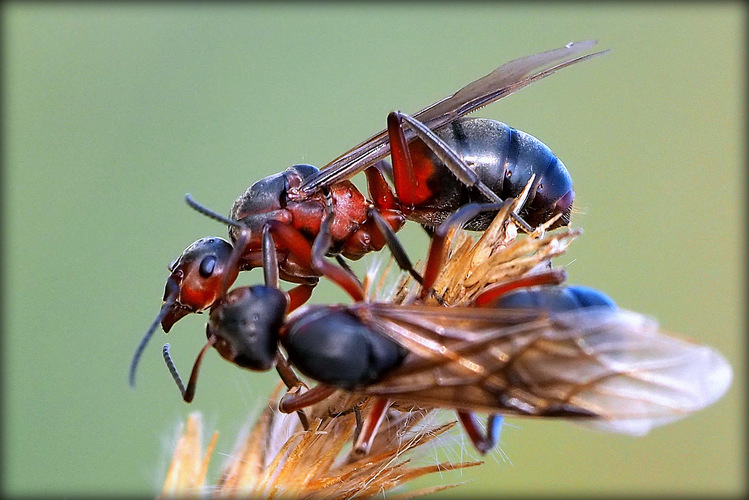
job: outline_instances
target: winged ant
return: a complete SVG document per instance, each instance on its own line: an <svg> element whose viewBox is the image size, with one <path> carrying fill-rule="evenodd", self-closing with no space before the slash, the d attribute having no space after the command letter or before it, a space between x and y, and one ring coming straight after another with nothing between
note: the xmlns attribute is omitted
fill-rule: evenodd
<svg viewBox="0 0 749 500"><path fill-rule="evenodd" d="M565 166L542 142L530 135L493 120L464 117L468 113L504 97L563 68L608 52L575 55L590 49L596 41L584 41L512 61L413 115L393 111L387 117L387 129L369 138L320 169L309 165L299 164L252 184L234 203L228 218L242 224L229 226L231 243L213 236L193 242L172 264L163 302L168 309L160 318L165 332L184 315L209 308L220 297L219 283L226 277L232 283L239 271L260 267L277 267L282 280L299 283L295 297L304 302L325 271L308 251L328 214L335 214L329 230L328 254L354 259L387 246L393 248L394 235L410 218L431 231L460 207L470 203L498 202L518 195L531 177L536 176L526 205L514 218L525 231L559 214L557 225L567 225L574 197L571 178ZM240 256L233 268L213 264L236 245L239 231L249 231ZM482 231L487 226L493 214L483 214L466 223L466 229ZM348 179L364 170L370 198L365 197ZM417 280L421 278L399 258L397 262ZM186 200L199 211L205 210L188 195ZM384 179L391 175L395 193ZM389 153L392 167L383 160Z"/></svg>

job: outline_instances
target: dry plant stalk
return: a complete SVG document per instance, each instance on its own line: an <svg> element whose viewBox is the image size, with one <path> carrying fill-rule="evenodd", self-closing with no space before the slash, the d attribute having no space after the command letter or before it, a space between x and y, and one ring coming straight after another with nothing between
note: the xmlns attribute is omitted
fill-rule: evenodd
<svg viewBox="0 0 749 500"><path fill-rule="evenodd" d="M183 497L196 496L262 498L368 498L427 474L475 466L483 462L438 463L418 467L400 456L410 451L425 446L453 427L455 422L439 425L423 424L428 411L392 412L384 423L368 455L356 458L346 453L351 444L357 421L353 412L340 416L330 416L327 401L317 405L313 410L326 413L311 420L310 430L303 430L295 414L283 414L274 409L280 387L273 394L268 407L256 420L248 433L240 438L217 483L209 486L204 480L212 447L202 454L200 442L200 414L192 413L180 437L161 497ZM457 486L449 484L406 493L393 498L409 498ZM365 406L362 415L368 414Z"/></svg>
<svg viewBox="0 0 749 500"><path fill-rule="evenodd" d="M363 419L369 413L368 400L343 391L307 409L311 427L304 431L296 414L281 414L276 408L281 385L270 398L269 405L247 432L241 435L217 483L213 485L206 482L206 472L216 438L215 433L206 451L202 453L200 415L195 413L190 416L177 445L162 493L162 497L193 496L268 498L346 498L369 497L386 492L427 474L476 466L483 462L435 463L421 467L402 455L415 456L420 450L425 457L426 446L454 426L454 421L444 424L428 423L436 410L412 408L401 411L391 408L377 435L369 453L361 458L348 453L356 427L356 416L350 409L359 403ZM460 229L450 236L452 250L434 287L448 305L467 304L487 286L522 276L548 264L550 259L563 253L580 231L566 228L549 235L544 233L552 220L529 236L519 237L510 213L521 205L524 198L522 193L515 202L504 207L477 242ZM403 275L392 291L381 290L388 267L379 280L369 274L365 282L376 289L367 291L371 300L407 301L415 294L416 288L408 275ZM388 494L388 498L410 498L457 486L449 484L404 493L398 497Z"/></svg>

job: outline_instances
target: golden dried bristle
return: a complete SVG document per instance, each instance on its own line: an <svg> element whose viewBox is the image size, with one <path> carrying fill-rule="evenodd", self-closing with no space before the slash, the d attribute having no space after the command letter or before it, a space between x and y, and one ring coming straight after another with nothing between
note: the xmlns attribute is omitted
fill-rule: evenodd
<svg viewBox="0 0 749 500"><path fill-rule="evenodd" d="M280 384L266 409L256 420L247 434L239 440L216 485L207 485L205 478L217 433L213 437L204 454L201 445L201 420L199 412L191 414L180 436L161 496L165 498L199 496L257 498L366 498L389 490L424 475L475 466L483 462L438 463L422 466L415 465L402 456L431 442L453 427L455 422L440 424L425 424L424 419L431 412L422 410L403 412L393 410L380 429L369 453L361 458L347 454L356 426L356 418L353 412L334 417L329 414L330 402L324 401L313 408L310 430L304 431L296 414L283 414L274 409L281 388ZM409 498L453 487L458 484L447 484L404 493L394 498ZM351 406L355 401L337 399L342 407ZM361 416L366 417L368 409L365 401ZM339 398L349 399L350 395L341 392Z"/></svg>
<svg viewBox="0 0 749 500"><path fill-rule="evenodd" d="M513 212L518 213L534 180L533 175L521 194L499 211L490 225L478 239L464 230L455 230L448 236L446 248L448 254L433 287L445 304L451 306L469 304L489 286L518 278L550 265L551 259L565 253L571 241L582 233L582 229L565 227L548 234L547 229L554 224L559 216L554 217L534 230L531 234L518 238L518 228L511 216ZM389 299L397 303L407 300L416 290L409 275L404 275L396 291L390 294Z"/></svg>

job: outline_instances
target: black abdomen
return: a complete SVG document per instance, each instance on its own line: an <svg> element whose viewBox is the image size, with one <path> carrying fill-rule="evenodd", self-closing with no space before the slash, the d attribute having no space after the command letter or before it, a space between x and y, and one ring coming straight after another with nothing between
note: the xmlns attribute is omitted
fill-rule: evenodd
<svg viewBox="0 0 749 500"><path fill-rule="evenodd" d="M394 342L374 332L355 315L341 306L315 306L290 321L282 341L292 363L304 374L320 382L351 390L376 381L390 370L399 365L405 354L404 350Z"/></svg>
<svg viewBox="0 0 749 500"><path fill-rule="evenodd" d="M574 195L571 176L564 165L549 147L531 135L515 129L499 121L481 118L462 118L435 130L436 134L462 158L464 162L476 172L481 180L485 184L503 200L520 195L533 173L535 178L529 199L520 214L531 226L539 225L558 213L563 215L555 227L568 224ZM434 226L442 222L451 212L470 202L489 202L475 190L465 187L424 144L417 140L410 144L413 157L423 157L435 165L434 172L429 181L430 188L435 195L426 206L418 207L417 213L421 223ZM470 230L485 231L495 214L487 213L472 219L465 227Z"/></svg>

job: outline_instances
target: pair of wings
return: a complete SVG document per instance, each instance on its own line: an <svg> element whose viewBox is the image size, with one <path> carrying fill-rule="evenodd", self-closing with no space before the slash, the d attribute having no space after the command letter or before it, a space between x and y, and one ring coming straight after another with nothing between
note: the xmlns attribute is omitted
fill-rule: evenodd
<svg viewBox="0 0 749 500"><path fill-rule="evenodd" d="M572 55L591 49L597 42L590 40L581 42L570 43L563 47L510 61L483 77L471 83L449 96L425 108L412 116L431 129L436 129L518 90L563 68L608 52L602 51L576 57ZM390 151L387 131L383 130L348 151L326 165L316 174L306 179L300 190L307 194L313 193L320 188L350 177L388 155ZM411 137L408 130L407 139Z"/></svg>
<svg viewBox="0 0 749 500"><path fill-rule="evenodd" d="M725 393L732 379L732 371L726 360L710 347L695 344L663 333L654 321L639 314L619 309L590 307L558 313L530 310L361 303L349 306L370 328L403 346L409 352L401 366L376 383L363 388L358 392L427 407L451 408L513 415L566 417L602 430L633 435L642 435L652 428L686 416L713 403Z"/></svg>

